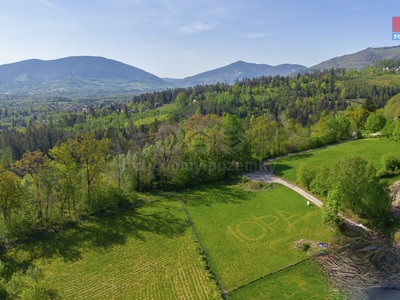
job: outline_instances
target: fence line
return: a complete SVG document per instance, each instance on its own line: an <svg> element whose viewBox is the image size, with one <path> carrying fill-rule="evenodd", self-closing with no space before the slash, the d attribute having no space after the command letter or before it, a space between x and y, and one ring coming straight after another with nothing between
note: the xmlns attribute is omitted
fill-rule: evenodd
<svg viewBox="0 0 400 300"><path fill-rule="evenodd" d="M183 203L177 193L175 192L176 197L187 219L198 242L200 246L212 273L215 279L223 297L225 300L229 300L228 295L231 292L227 292L224 288L220 280L209 256L205 249L195 228L188 213L183 204Z"/></svg>
<svg viewBox="0 0 400 300"><path fill-rule="evenodd" d="M184 213L200 246L209 266L211 271L214 276L222 295L225 300L229 300L229 294L230 294L252 284L276 274L292 268L298 265L314 259L321 253L317 253L317 254L305 259L301 260L265 275L249 282L230 291L225 290L222 284L220 279L217 274L210 258L204 247L191 219L178 194L175 192L176 197Z"/></svg>
<svg viewBox="0 0 400 300"><path fill-rule="evenodd" d="M262 280L269 277L273 275L289 269L294 267L305 262L312 260L316 257L314 256L299 261L293 264L289 265L277 270L267 274L252 281L236 288L228 292L228 294L230 294L241 289L245 287L253 284L258 281Z"/></svg>

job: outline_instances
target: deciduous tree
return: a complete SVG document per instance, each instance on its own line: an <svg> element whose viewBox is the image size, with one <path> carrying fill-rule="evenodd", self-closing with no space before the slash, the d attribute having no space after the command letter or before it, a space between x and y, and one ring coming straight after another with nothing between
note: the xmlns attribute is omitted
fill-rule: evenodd
<svg viewBox="0 0 400 300"><path fill-rule="evenodd" d="M12 209L18 207L20 198L20 192L19 187L20 181L18 177L12 172L5 169L4 167L0 166L0 207L2 211L5 222L7 222L10 220Z"/></svg>
<svg viewBox="0 0 400 300"><path fill-rule="evenodd" d="M69 139L68 142L69 145L73 151L74 156L77 157L84 171L84 176L86 184L87 198L89 207L91 205L93 185L100 175L102 170L104 170L105 166L106 156L110 153L111 145L110 140L106 139L96 140L93 133L82 133L77 135L74 139Z"/></svg>
<svg viewBox="0 0 400 300"><path fill-rule="evenodd" d="M35 207L37 214L37 219L41 221L43 214L42 199L40 193L40 188L41 178L43 170L47 167L48 159L47 155L43 154L40 150L36 150L36 151L24 153L21 160L17 161L13 164L13 168L20 172L29 176L33 183L35 188L35 197L34 195L35 203Z"/></svg>

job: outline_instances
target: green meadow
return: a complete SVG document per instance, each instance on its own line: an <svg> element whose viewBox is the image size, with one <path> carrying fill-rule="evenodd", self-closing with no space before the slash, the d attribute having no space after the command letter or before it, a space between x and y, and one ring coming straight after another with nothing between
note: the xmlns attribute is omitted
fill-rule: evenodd
<svg viewBox="0 0 400 300"><path fill-rule="evenodd" d="M316 242L331 242L333 232L322 223L319 207L306 205L306 200L292 190L280 185L266 192L245 192L238 189L233 185L214 185L186 191L179 194L191 218L203 244L225 289L230 291L271 273L307 258L317 250ZM308 241L315 246L307 252L295 248L295 242L301 240Z"/></svg>
<svg viewBox="0 0 400 300"><path fill-rule="evenodd" d="M334 295L328 284L327 280L317 264L313 261L307 261L287 270L274 274L264 279L255 282L230 294L229 297L230 300L237 300L244 299L248 300L271 299L313 299L317 300L324 299L332 299Z"/></svg>
<svg viewBox="0 0 400 300"><path fill-rule="evenodd" d="M372 163L377 170L381 169L383 167L382 158L386 153L396 153L400 155L400 143L384 139L362 139L354 141L347 142L291 156L282 158L272 163L271 164L270 169L276 174L292 182L296 182L296 169L302 164L310 165L314 166L323 165L327 167L333 167L336 162L344 158L354 156L358 156ZM389 182L396 180L392 178L390 179L384 179Z"/></svg>
<svg viewBox="0 0 400 300"><path fill-rule="evenodd" d="M200 247L176 197L181 199L210 258L217 275L227 292L238 289L232 293L232 299L263 299L277 296L284 299L308 299L311 294L329 293L331 289L317 266L310 262L304 262L295 266L289 267L318 253L317 241L331 242L334 233L322 223L319 208L306 205L306 200L291 190L279 185L267 191L245 192L232 183L221 183L183 191L164 197L150 195L145 198L142 206L130 207L91 218L81 224L12 249L5 253L2 258L9 270L23 266L35 265L43 271L42 283L51 289L61 299L222 299L215 280L206 263ZM312 247L307 251L294 247L298 241L308 242Z"/></svg>

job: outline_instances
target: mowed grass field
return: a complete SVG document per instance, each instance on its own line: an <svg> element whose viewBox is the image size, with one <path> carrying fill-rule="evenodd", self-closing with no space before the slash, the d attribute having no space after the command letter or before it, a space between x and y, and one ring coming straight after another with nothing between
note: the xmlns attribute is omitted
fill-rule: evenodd
<svg viewBox="0 0 400 300"><path fill-rule="evenodd" d="M81 225L50 236L43 239L9 251L2 259L11 267L16 264L28 265L33 264L39 267L44 273L43 283L54 290L63 299L193 299L221 299L220 293L214 281L206 270L199 251L198 244L180 206L175 199L171 200L166 199L151 203L136 209L128 209L87 222Z"/></svg>
<svg viewBox="0 0 400 300"><path fill-rule="evenodd" d="M280 185L266 192L254 192L250 193L239 190L235 185L221 184L220 185L206 186L181 192L179 194L191 218L203 244L210 257L217 274L226 290L231 291L250 282L295 263L308 257L318 249L312 249L307 252L294 248L294 243L302 239L312 242L331 242L334 233L322 223L320 209L315 206L306 206L306 200L292 190Z"/></svg>
<svg viewBox="0 0 400 300"><path fill-rule="evenodd" d="M272 299L305 299L309 300L313 299L317 300L324 299L332 299L333 295L326 278L319 267L314 261L306 261L289 269L272 275L231 293L228 298L231 300L240 300L244 299L249 300Z"/></svg>
<svg viewBox="0 0 400 300"><path fill-rule="evenodd" d="M148 203L141 207L125 209L94 218L79 225L10 250L1 259L11 271L14 266L27 266L32 264L40 268L44 274L43 283L63 299L222 299L215 281L207 269L197 242L175 195L168 198L158 197L156 202L151 202L153 196L144 200ZM294 248L295 241L304 240L312 242L331 242L334 233L322 224L320 211L316 206L306 206L306 200L286 187L278 186L266 192L243 192L234 184L222 183L183 191L178 194L184 204L225 288L231 290L310 257L318 250L315 246L307 252ZM309 295L331 292L324 276L316 265L306 262L265 278L232 293L233 299L267 299L276 297L280 299L310 299ZM301 268L303 264L307 265L306 271Z"/></svg>
<svg viewBox="0 0 400 300"><path fill-rule="evenodd" d="M301 164L305 164L314 166L323 165L329 167L333 167L337 161L347 157L358 156L372 163L377 170L377 171L383 167L382 158L386 153L397 153L400 158L400 143L384 139L363 139L344 143L343 143L316 150L303 153L289 157L282 158L271 163L270 169L276 174L292 182L296 182L296 170ZM386 179L384 180L390 182L399 179L393 178L391 179Z"/></svg>

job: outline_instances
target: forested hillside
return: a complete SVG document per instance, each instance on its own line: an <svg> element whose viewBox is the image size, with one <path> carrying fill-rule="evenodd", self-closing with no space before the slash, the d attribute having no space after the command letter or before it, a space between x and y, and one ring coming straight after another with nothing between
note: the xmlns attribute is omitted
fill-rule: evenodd
<svg viewBox="0 0 400 300"><path fill-rule="evenodd" d="M229 65L181 79L164 79L179 87L185 87L206 84L210 84L223 83L232 84L237 80L241 80L245 78L251 79L263 76L273 76L278 75L285 76L306 68L305 66L294 64L285 64L274 66L263 64L248 63L243 61L237 61Z"/></svg>
<svg viewBox="0 0 400 300"><path fill-rule="evenodd" d="M21 238L33 230L39 230L125 203L130 192L147 190L178 188L228 178L242 171L257 169L260 160L278 155L317 147L353 137L355 133L380 131L388 121L386 134L390 135L397 123L386 119L380 111L389 99L400 92L400 77L393 68L382 72L382 64L394 66L399 62L387 61L365 71L357 72L339 69L300 75L295 78L283 77L265 77L237 82L233 85L209 85L183 89L176 89L134 96L130 102L85 105L74 111L66 111L64 102L54 102L52 110L46 105L8 106L0 110L3 128L0 132L0 153L1 173L7 183L3 188L13 186L3 201L3 223L6 240Z"/></svg>
<svg viewBox="0 0 400 300"><path fill-rule="evenodd" d="M383 60L398 59L400 58L400 46L395 46L393 47L384 47L376 48L370 47L358 52L337 57L327 60L309 68L310 71L317 70L321 70L333 68L343 68L359 70L375 64L378 62Z"/></svg>

